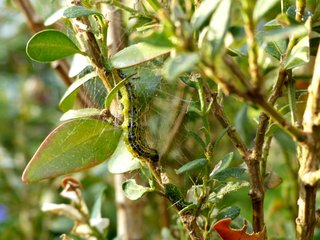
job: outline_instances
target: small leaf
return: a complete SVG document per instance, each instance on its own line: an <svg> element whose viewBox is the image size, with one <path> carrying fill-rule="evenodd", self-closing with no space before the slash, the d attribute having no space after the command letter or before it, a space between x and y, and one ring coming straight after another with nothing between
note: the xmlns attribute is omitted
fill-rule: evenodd
<svg viewBox="0 0 320 240"><path fill-rule="evenodd" d="M185 53L178 55L174 58L171 58L166 61L164 67L164 76L169 80L173 80L183 73L192 71L200 59L199 55L196 53Z"/></svg>
<svg viewBox="0 0 320 240"><path fill-rule="evenodd" d="M29 183L70 173L84 170L97 165L109 158L116 148L121 134L121 130L105 122L91 119L78 119L63 123L50 133L40 146L28 164L24 171L22 178L23 181Z"/></svg>
<svg viewBox="0 0 320 240"><path fill-rule="evenodd" d="M106 189L107 188L103 188L100 192L99 196L96 199L93 207L91 213L91 218L101 218L102 203L103 201Z"/></svg>
<svg viewBox="0 0 320 240"><path fill-rule="evenodd" d="M50 29L48 30L44 30L33 35L31 39L28 41L26 49L27 54L32 60L45 63L53 61L70 56L77 53L81 53L77 46L73 43L71 39L63 33L57 30Z"/></svg>
<svg viewBox="0 0 320 240"><path fill-rule="evenodd" d="M108 162L108 171L114 174L124 173L138 169L141 167L139 159L135 158L134 159L131 153L130 153L127 146L123 140L122 138L121 138L118 145L116 149L110 158Z"/></svg>
<svg viewBox="0 0 320 240"><path fill-rule="evenodd" d="M188 134L189 134L200 144L203 149L206 149L206 145L205 143L200 136L196 133L192 131L189 131Z"/></svg>
<svg viewBox="0 0 320 240"><path fill-rule="evenodd" d="M87 74L81 78L76 80L76 81L71 84L61 99L59 103L59 108L63 111L65 112L73 108L74 103L75 99L75 95L78 88L80 87L88 81L93 79L98 75L94 72L90 72L92 73Z"/></svg>
<svg viewBox="0 0 320 240"><path fill-rule="evenodd" d="M217 7L220 2L220 0L204 0L206 1L202 1L200 6L199 7L194 13L191 20L191 23L196 30L200 29L204 24L205 22L209 20L210 17Z"/></svg>
<svg viewBox="0 0 320 240"><path fill-rule="evenodd" d="M252 118L249 118L248 115L248 106L246 105L240 109L236 115L235 126L241 136L245 141L245 143L249 145L252 141L255 135L255 129L252 122Z"/></svg>
<svg viewBox="0 0 320 240"><path fill-rule="evenodd" d="M214 143L213 148L216 148L219 144L223 138L230 128L230 126L226 128L222 131L222 132L217 138Z"/></svg>
<svg viewBox="0 0 320 240"><path fill-rule="evenodd" d="M129 179L122 184L122 189L124 192L125 196L131 200L136 200L142 197L145 193L153 191L153 189L139 185L136 183L135 179Z"/></svg>
<svg viewBox="0 0 320 240"><path fill-rule="evenodd" d="M264 41L268 42L269 41L276 41L289 38L293 33L295 37L301 37L307 35L308 31L306 27L302 25L293 25L295 26L290 26L283 28L277 28L268 32L264 35Z"/></svg>
<svg viewBox="0 0 320 240"><path fill-rule="evenodd" d="M227 182L224 186L220 188L218 192L214 195L213 194L214 198L215 199L211 199L209 195L209 200L214 202L215 201L218 199L220 200L223 199L224 196L228 194L239 190L244 187L248 187L249 185L249 183L247 182Z"/></svg>
<svg viewBox="0 0 320 240"><path fill-rule="evenodd" d="M280 185L283 181L281 177L273 171L272 171L268 173L267 173L264 179L264 187L267 189L273 189Z"/></svg>
<svg viewBox="0 0 320 240"><path fill-rule="evenodd" d="M310 37L306 36L299 40L299 41L293 48L291 52L285 65L285 68L288 69L292 69L303 65L309 62L310 55L309 46L309 38Z"/></svg>
<svg viewBox="0 0 320 240"><path fill-rule="evenodd" d="M190 162L189 162L181 167L177 170L176 171L177 174L180 174L186 172L206 166L208 162L208 160L204 158L199 159L195 160L194 160Z"/></svg>
<svg viewBox="0 0 320 240"><path fill-rule="evenodd" d="M174 47L174 45L167 36L164 32L154 31L153 30L150 34L146 35L138 36L134 38L134 41L139 42L144 42L148 44L153 45L164 47L170 47L168 48Z"/></svg>
<svg viewBox="0 0 320 240"><path fill-rule="evenodd" d="M123 79L118 83L117 84L108 94L105 100L105 108L109 108L112 102L112 101L120 89L120 88L124 86L124 85L128 80L131 77L129 76Z"/></svg>
<svg viewBox="0 0 320 240"><path fill-rule="evenodd" d="M166 196L167 196L171 203L172 203L178 207L180 209L186 208L187 204L184 199L184 197L181 191L176 185L169 183L168 184L164 184L164 191Z"/></svg>
<svg viewBox="0 0 320 240"><path fill-rule="evenodd" d="M235 206L230 206L232 207L229 207L221 211L216 217L217 221L221 219L229 218L233 220L234 219L240 215L240 208Z"/></svg>
<svg viewBox="0 0 320 240"><path fill-rule="evenodd" d="M241 177L245 172L245 168L235 167L233 168L228 168L221 171L220 171L212 176L212 178L213 178L220 181L225 181L232 180L232 179Z"/></svg>
<svg viewBox="0 0 320 240"><path fill-rule="evenodd" d="M234 229L230 228L230 226L232 219L230 218L224 218L214 224L213 229L220 235L223 240L262 240L266 238L266 234L265 227L261 232L250 234L246 233L247 225L247 223L244 224L243 228L239 229Z"/></svg>
<svg viewBox="0 0 320 240"><path fill-rule="evenodd" d="M158 57L162 55L166 54L170 52L171 48L167 47L157 46L146 43L140 42L142 43L135 44L123 49L115 54L110 58L111 63L113 67L118 69L125 68L137 65L150 60Z"/></svg>
<svg viewBox="0 0 320 240"><path fill-rule="evenodd" d="M273 41L267 42L265 47L262 48L265 50L266 54L267 53L279 60L280 60L283 55L286 51L287 45L287 41L285 40L280 40L278 41Z"/></svg>
<svg viewBox="0 0 320 240"><path fill-rule="evenodd" d="M82 109L70 110L65 113L61 116L60 121L65 121L80 118L91 117L100 115L101 111L100 109L92 108L86 108Z"/></svg>
<svg viewBox="0 0 320 240"><path fill-rule="evenodd" d="M86 8L82 6L73 6L68 8L63 12L63 16L67 18L76 18L86 16L92 15L94 14L103 16L102 15L102 14L96 11Z"/></svg>
<svg viewBox="0 0 320 240"><path fill-rule="evenodd" d="M281 1L279 0L267 0L269 1L262 0L258 0L256 3L253 15L254 20L257 21L269 11L277 4Z"/></svg>
<svg viewBox="0 0 320 240"><path fill-rule="evenodd" d="M231 0L222 0L210 20L209 29L207 35L207 39L210 44L210 48L209 49L211 57L213 57L220 51L222 46L224 43L224 38L226 34L229 27L230 18L231 14L230 15L232 2Z"/></svg>
<svg viewBox="0 0 320 240"><path fill-rule="evenodd" d="M222 158L223 159L219 161L216 165L212 172L210 173L210 177L214 176L214 175L223 170L227 168L231 162L233 158L234 154L235 153L231 152L229 153Z"/></svg>

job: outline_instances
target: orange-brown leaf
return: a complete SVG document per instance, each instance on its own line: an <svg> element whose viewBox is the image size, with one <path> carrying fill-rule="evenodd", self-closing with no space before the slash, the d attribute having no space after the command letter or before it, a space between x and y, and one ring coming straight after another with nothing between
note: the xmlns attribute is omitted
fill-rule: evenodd
<svg viewBox="0 0 320 240"><path fill-rule="evenodd" d="M241 229L234 229L230 228L231 218L224 218L226 219L222 219L216 223L215 223L213 227L216 232L220 235L223 240L264 240L265 238L265 228L262 232L250 234L246 233L247 225L246 221Z"/></svg>

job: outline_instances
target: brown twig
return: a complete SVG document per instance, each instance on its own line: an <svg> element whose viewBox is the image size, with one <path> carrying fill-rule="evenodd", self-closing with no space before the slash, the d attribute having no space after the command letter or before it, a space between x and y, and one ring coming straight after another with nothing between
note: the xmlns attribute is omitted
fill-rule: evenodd
<svg viewBox="0 0 320 240"><path fill-rule="evenodd" d="M221 105L218 103L216 94L212 94L209 89L206 89L206 93L211 95L213 101L212 104L212 112L219 122L224 129L227 129L227 133L231 141L236 148L243 159L247 159L250 155L249 151L241 137L236 130L231 124L229 120L225 114Z"/></svg>
<svg viewBox="0 0 320 240"><path fill-rule="evenodd" d="M231 57L225 54L223 57L224 62L226 65L231 71L240 81L246 88L247 89L253 89L253 87L252 85L247 79L236 64L235 63Z"/></svg>
<svg viewBox="0 0 320 240"><path fill-rule="evenodd" d="M315 226L317 222L316 211L316 197L318 185L320 178L319 162L320 156L320 47L319 45L315 64L313 77L308 89L308 96L307 103L303 118L303 127L305 132L308 133L308 138L306 142L300 144L302 152L299 158L299 162L300 166L299 171L299 189L298 212L298 216L296 220L297 225L296 228L297 239L302 240L302 239L307 240L312 239Z"/></svg>

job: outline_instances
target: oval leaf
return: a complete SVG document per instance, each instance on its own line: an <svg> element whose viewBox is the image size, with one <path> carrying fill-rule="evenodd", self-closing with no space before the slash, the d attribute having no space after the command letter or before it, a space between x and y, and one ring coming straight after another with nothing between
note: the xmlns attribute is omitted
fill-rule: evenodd
<svg viewBox="0 0 320 240"><path fill-rule="evenodd" d="M231 162L233 158L233 152L231 152L229 153L223 157L223 159L216 164L213 170L210 174L210 177L213 176L219 172L227 168Z"/></svg>
<svg viewBox="0 0 320 240"><path fill-rule="evenodd" d="M217 220L223 219L225 218L229 218L233 220L234 219L240 215L240 208L236 206L231 206L221 211L216 217Z"/></svg>
<svg viewBox="0 0 320 240"><path fill-rule="evenodd" d="M81 53L78 47L74 44L70 38L63 33L57 30L49 29L51 30L44 30L39 32L32 36L32 37L27 44L26 50L27 54L31 59L35 61L44 63L54 61L77 53Z"/></svg>
<svg viewBox="0 0 320 240"><path fill-rule="evenodd" d="M91 117L95 116L99 116L101 112L101 110L94 108L83 108L85 109L70 110L66 112L66 113L61 116L60 121L65 121L80 118Z"/></svg>
<svg viewBox="0 0 320 240"><path fill-rule="evenodd" d="M76 18L80 17L87 16L95 14L98 15L102 15L102 14L96 11L86 8L82 6L73 6L64 10L63 15L64 17L69 18Z"/></svg>
<svg viewBox="0 0 320 240"><path fill-rule="evenodd" d="M194 28L199 30L210 17L217 7L220 2L220 0L204 0L206 1L202 1L200 6L199 7L194 13L192 17L191 22Z"/></svg>
<svg viewBox="0 0 320 240"><path fill-rule="evenodd" d="M269 1L262 0L258 0L255 6L254 12L253 15L255 21L257 21L269 11L275 6L275 5L280 3L280 0L267 0Z"/></svg>
<svg viewBox="0 0 320 240"><path fill-rule="evenodd" d="M288 69L292 69L303 65L309 62L310 55L309 38L310 37L306 36L299 40L299 41L293 48L290 55L289 56L285 65L285 68Z"/></svg>
<svg viewBox="0 0 320 240"><path fill-rule="evenodd" d="M176 171L177 174L179 174L192 170L205 166L208 162L208 160L204 158L199 159L195 160L194 160L190 162L189 162L181 167L177 170Z"/></svg>
<svg viewBox="0 0 320 240"><path fill-rule="evenodd" d="M220 171L212 176L212 178L213 178L220 181L228 181L232 180L236 178L239 178L245 173L246 169L238 167L234 167L232 168L228 168L221 171Z"/></svg>
<svg viewBox="0 0 320 240"><path fill-rule="evenodd" d="M169 80L173 80L177 78L180 74L191 71L199 61L200 59L199 55L196 53L185 53L179 55L172 59L168 59L165 64L164 67L164 76Z"/></svg>
<svg viewBox="0 0 320 240"><path fill-rule="evenodd" d="M136 200L140 198L147 192L153 191L151 188L145 187L137 184L135 180L136 179L129 179L122 184L122 188L126 197L130 199L131 200Z"/></svg>
<svg viewBox="0 0 320 240"><path fill-rule="evenodd" d="M226 34L229 27L230 18L231 16L230 12L231 12L232 1L230 0L222 0L212 16L210 20L209 26L209 30L207 34L207 39L210 44L210 46L208 50L210 51L211 57L213 57L220 51L222 46L224 42L224 38Z"/></svg>
<svg viewBox="0 0 320 240"><path fill-rule="evenodd" d="M80 87L88 81L92 79L98 75L94 72L90 72L92 73L87 74L81 78L77 79L76 81L71 84L61 99L59 103L59 108L64 112L65 112L73 108L74 103L76 99L76 96L78 88Z"/></svg>
<svg viewBox="0 0 320 240"><path fill-rule="evenodd" d="M150 60L170 52L171 48L167 47L151 45L151 44L140 42L142 43L135 44L128 47L118 52L110 58L112 66L119 69L134 66Z"/></svg>
<svg viewBox="0 0 320 240"><path fill-rule="evenodd" d="M63 123L50 133L40 146L29 163L24 171L22 178L23 181L29 183L34 182L53 177L83 170L98 165L107 159L115 150L121 135L121 130L105 122L92 119L79 119Z"/></svg>

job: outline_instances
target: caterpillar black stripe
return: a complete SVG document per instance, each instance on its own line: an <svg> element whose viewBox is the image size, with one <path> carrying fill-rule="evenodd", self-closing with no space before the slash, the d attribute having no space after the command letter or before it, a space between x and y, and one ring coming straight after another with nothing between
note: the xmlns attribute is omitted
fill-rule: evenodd
<svg viewBox="0 0 320 240"><path fill-rule="evenodd" d="M123 105L123 111L124 121L122 126L125 131L128 144L133 155L139 158L149 159L154 162L156 162L159 160L159 156L158 152L154 149L150 148L147 144L144 143L140 133L138 117L138 113L136 105L137 103L137 98L134 91L133 85L129 82L127 82L124 87L121 91L122 96L121 101ZM125 75L118 71L119 77L123 79L125 78Z"/></svg>

